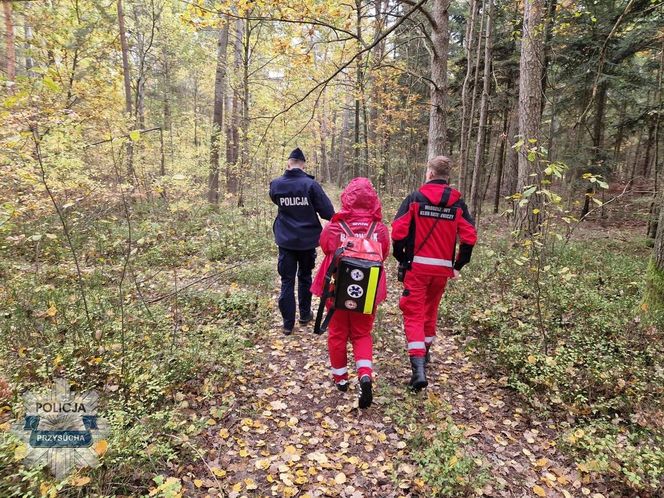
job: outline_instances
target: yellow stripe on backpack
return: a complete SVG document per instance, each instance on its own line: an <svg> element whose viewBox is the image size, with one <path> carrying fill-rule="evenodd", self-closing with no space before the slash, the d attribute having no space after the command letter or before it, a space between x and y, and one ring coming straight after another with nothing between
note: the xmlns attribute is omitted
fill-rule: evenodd
<svg viewBox="0 0 664 498"><path fill-rule="evenodd" d="M369 278L367 286L367 294L365 300L363 312L365 314L372 314L374 310L374 307L380 272L380 267L372 267L370 270Z"/></svg>

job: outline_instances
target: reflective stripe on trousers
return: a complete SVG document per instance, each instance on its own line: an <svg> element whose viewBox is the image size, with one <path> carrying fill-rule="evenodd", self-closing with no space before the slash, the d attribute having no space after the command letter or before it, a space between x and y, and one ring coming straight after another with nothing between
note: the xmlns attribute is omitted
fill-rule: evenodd
<svg viewBox="0 0 664 498"><path fill-rule="evenodd" d="M409 349L407 350L424 349L425 349L425 342L416 341L414 342L408 342L407 348Z"/></svg>
<svg viewBox="0 0 664 498"><path fill-rule="evenodd" d="M348 371L347 367L342 367L344 368L331 368L332 373L335 375L343 375L347 373Z"/></svg>

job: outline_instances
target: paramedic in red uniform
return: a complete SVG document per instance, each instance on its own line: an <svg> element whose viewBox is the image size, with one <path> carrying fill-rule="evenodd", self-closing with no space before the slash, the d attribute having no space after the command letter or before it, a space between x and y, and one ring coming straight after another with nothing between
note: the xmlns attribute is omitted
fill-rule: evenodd
<svg viewBox="0 0 664 498"><path fill-rule="evenodd" d="M336 250L340 247L345 233L340 222L345 222L355 236L361 237L366 235L374 222L373 239L380 243L384 260L389 255L390 239L388 229L382 222L382 208L376 192L368 178L354 178L341 194L341 209L323 229L320 239L320 246L326 256L313 282L312 291L315 295L322 296L325 276ZM328 348L333 379L338 389L345 392L348 388L347 347L348 340L352 343L353 351L360 388L359 408L368 408L372 401L372 330L375 314L365 314L339 309L334 312L329 325ZM376 294L376 304L384 301L387 295L385 275L382 271Z"/></svg>
<svg viewBox="0 0 664 498"><path fill-rule="evenodd" d="M304 325L314 319L311 310L311 293L312 271L315 265L316 250L322 228L319 217L328 220L335 214L333 206L320 184L303 170L306 160L302 150L296 147L291 153L288 159L288 167L284 174L270 182L269 197L279 208L273 227L276 243L279 249L278 272L281 278L281 291L278 302L283 321L283 333L289 335L293 332L296 316L295 283L297 276L298 290L299 323Z"/></svg>
<svg viewBox="0 0 664 498"><path fill-rule="evenodd" d="M403 314L408 353L410 358L412 375L409 385L412 390L419 390L427 386L425 366L429 359L429 350L436 335L436 324L439 304L449 278L455 278L470 260L477 237L474 222L459 192L448 184L452 163L447 156L437 156L428 161L426 173L426 183L402 202L392 225L393 254L400 264L400 280L403 271L403 293L399 304ZM457 238L459 242L459 252L455 255Z"/></svg>

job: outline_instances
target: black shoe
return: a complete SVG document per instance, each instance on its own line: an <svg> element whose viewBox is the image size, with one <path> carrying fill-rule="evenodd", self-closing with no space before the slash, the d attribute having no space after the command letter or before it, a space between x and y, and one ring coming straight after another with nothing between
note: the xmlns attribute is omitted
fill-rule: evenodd
<svg viewBox="0 0 664 498"><path fill-rule="evenodd" d="M365 409L370 407L372 403L373 396L372 395L372 379L367 375L363 375L359 382L361 391L359 399L359 409Z"/></svg>
<svg viewBox="0 0 664 498"><path fill-rule="evenodd" d="M430 349L430 345L427 345L426 348L425 360L425 364L429 364L431 362Z"/></svg>
<svg viewBox="0 0 664 498"><path fill-rule="evenodd" d="M414 391L418 391L428 386L428 382L426 378L425 367L425 357L410 357L411 366L412 370L412 375L409 383L409 387Z"/></svg>
<svg viewBox="0 0 664 498"><path fill-rule="evenodd" d="M301 316L299 319L299 323L303 325L304 325L313 321L314 317L312 313L307 314L309 315Z"/></svg>
<svg viewBox="0 0 664 498"><path fill-rule="evenodd" d="M348 390L348 382L344 382L346 383L335 383L336 386L339 391L343 392L347 392Z"/></svg>
<svg viewBox="0 0 664 498"><path fill-rule="evenodd" d="M284 335L288 336L292 334L293 330L293 328L289 328L283 327L283 331Z"/></svg>

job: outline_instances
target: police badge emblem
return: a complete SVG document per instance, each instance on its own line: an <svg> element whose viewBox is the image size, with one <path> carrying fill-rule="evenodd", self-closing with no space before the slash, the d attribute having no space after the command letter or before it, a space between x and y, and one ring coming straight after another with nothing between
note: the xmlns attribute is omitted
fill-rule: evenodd
<svg viewBox="0 0 664 498"><path fill-rule="evenodd" d="M98 466L99 448L106 445L100 444L108 432L108 423L97 416L98 396L96 392L92 391L82 394L71 392L67 380L57 379L51 392L44 395L28 393L23 396L26 410L24 421L15 423L13 431L27 445L27 454L24 462L26 466L47 465L58 479L64 478L73 468Z"/></svg>

